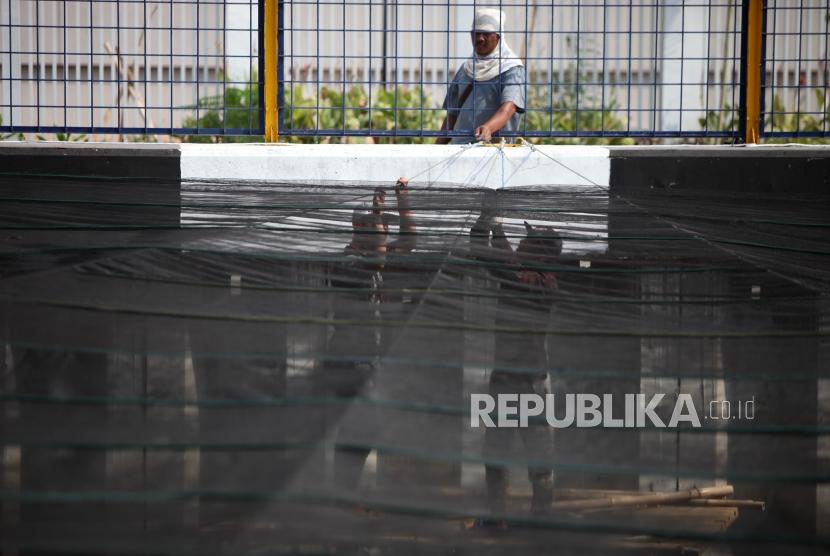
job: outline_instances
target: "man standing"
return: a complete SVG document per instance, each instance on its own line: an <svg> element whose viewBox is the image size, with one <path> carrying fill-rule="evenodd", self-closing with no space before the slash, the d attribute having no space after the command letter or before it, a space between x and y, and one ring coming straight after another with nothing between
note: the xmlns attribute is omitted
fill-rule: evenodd
<svg viewBox="0 0 830 556"><path fill-rule="evenodd" d="M557 278L549 268L558 261L562 251L562 239L554 229L533 227L525 222L527 236L521 240L515 252L508 239L495 207L499 203L493 191L485 195L485 205L480 216L470 231L471 253L476 260L490 263L490 273L499 285L499 292L494 367L490 374L489 393L495 398L501 395L540 395L543 399L548 392L545 385L551 364L545 335L514 331L535 323L545 326L558 294ZM523 454L528 463L528 478L532 487L531 513L541 516L550 514L553 495L553 474L550 464L553 458L551 430L543 423L520 428L488 427L485 432L484 453L488 460L485 466L488 504L497 521L485 520L482 524L501 528L507 526L500 518L505 515L507 504L508 468L500 462L514 458L513 442L517 432L521 440Z"/></svg>
<svg viewBox="0 0 830 556"><path fill-rule="evenodd" d="M438 144L457 143L467 143L479 140L488 141L501 130L512 131L518 130L520 115L525 109L525 91L526 73L522 62L512 51L504 38L505 14L501 10L490 8L476 9L471 35L474 51L457 72L448 90L443 107L448 112L440 130L464 132L464 137L442 137L437 140Z"/></svg>

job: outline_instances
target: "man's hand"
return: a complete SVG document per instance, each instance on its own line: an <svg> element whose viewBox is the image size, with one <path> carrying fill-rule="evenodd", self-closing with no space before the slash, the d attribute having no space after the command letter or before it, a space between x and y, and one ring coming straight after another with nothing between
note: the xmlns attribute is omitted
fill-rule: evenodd
<svg viewBox="0 0 830 556"><path fill-rule="evenodd" d="M546 290L558 290L558 283L555 274L549 271L543 272L528 270L521 270L518 274L518 280L519 282L527 285L539 287Z"/></svg>
<svg viewBox="0 0 830 556"><path fill-rule="evenodd" d="M394 190L397 200L399 211L403 217L410 207L409 202L409 197L408 178L402 177L397 180Z"/></svg>
<svg viewBox="0 0 830 556"><path fill-rule="evenodd" d="M475 130L475 135L477 140L489 142L494 134L503 128L512 116L516 113L517 109L516 105L510 101L504 102L490 118Z"/></svg>
<svg viewBox="0 0 830 556"><path fill-rule="evenodd" d="M488 122L475 129L475 138L480 141L489 142L496 130L491 127Z"/></svg>

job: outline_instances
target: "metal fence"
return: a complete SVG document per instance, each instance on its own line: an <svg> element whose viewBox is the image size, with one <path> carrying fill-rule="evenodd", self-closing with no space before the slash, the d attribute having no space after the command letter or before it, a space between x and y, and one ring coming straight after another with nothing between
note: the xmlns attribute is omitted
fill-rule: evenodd
<svg viewBox="0 0 830 556"><path fill-rule="evenodd" d="M765 31L764 81L762 85L763 127L762 136L795 138L830 137L830 96L828 62L828 47L830 43L830 2L797 2L786 0L768 0L766 4Z"/></svg>
<svg viewBox="0 0 830 556"><path fill-rule="evenodd" d="M212 135L261 134L262 125L258 86L259 3L255 0L0 0L0 105L1 129L7 132L93 133L106 136L128 134L207 134Z"/></svg>
<svg viewBox="0 0 830 556"><path fill-rule="evenodd" d="M757 137L828 137L828 0L691 0L567 0L561 1L329 0L0 0L0 132L70 133L214 136L285 136L307 141L341 137L377 141L430 141L441 134L442 100L457 69L472 52L469 30L476 6L500 7L506 15L505 38L525 63L527 109L517 134L529 138L582 141L675 138L732 141L753 138L746 125L758 127ZM759 7L758 48L752 47L751 6Z"/></svg>
<svg viewBox="0 0 830 556"><path fill-rule="evenodd" d="M643 137L694 136L731 137L738 133L739 79L741 56L742 2L732 0L709 2L610 2L591 1L538 2L506 0L485 4L500 7L505 14L505 38L525 62L527 110L519 135L527 137ZM472 52L470 30L474 9L485 2L353 2L336 4L304 0L286 0L282 26L285 94L283 132L298 135L439 135L441 100L457 69ZM392 101L406 106L395 114L388 113L388 90L396 94ZM699 119L710 112L714 115L700 125ZM390 129L388 119L397 116Z"/></svg>

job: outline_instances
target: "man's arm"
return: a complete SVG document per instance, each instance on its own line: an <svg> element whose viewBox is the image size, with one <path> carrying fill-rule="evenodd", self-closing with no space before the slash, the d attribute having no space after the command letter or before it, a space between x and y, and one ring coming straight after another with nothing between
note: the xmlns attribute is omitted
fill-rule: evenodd
<svg viewBox="0 0 830 556"><path fill-rule="evenodd" d="M483 124L476 129L475 135L478 140L489 142L494 134L500 130L510 119L517 111L516 105L511 101L507 101L502 104L490 118Z"/></svg>
<svg viewBox="0 0 830 556"><path fill-rule="evenodd" d="M440 130L443 131L452 131L454 127L457 120L457 114L447 114L442 123ZM436 144L449 144L451 139L452 138L448 137L440 137L436 139Z"/></svg>
<svg viewBox="0 0 830 556"><path fill-rule="evenodd" d="M482 204L481 214L471 229L470 234L471 249L474 256L482 260L505 262L512 260L514 252L505 234L503 226L500 206L502 202L496 192L491 189L485 192Z"/></svg>
<svg viewBox="0 0 830 556"><path fill-rule="evenodd" d="M402 176L396 183L395 190L400 219L399 224L399 228L400 234L398 239L391 244L391 251L400 254L406 254L411 252L416 246L416 224L414 214L412 213L409 195L408 180Z"/></svg>

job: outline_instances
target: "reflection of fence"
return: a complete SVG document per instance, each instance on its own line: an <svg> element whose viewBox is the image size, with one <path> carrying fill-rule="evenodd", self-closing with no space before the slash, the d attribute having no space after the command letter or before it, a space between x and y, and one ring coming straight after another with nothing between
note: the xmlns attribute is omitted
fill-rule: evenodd
<svg viewBox="0 0 830 556"><path fill-rule="evenodd" d="M754 0L556 1L517 0L449 2L445 0L176 0L19 0L0 11L0 131L219 135L262 135L267 124L259 93L273 75L279 79L279 132L292 136L433 137L439 135L440 103L458 66L470 53L469 27L476 5L500 6L507 16L505 37L526 63L528 110L518 134L531 137L588 138L659 137L744 139L746 124L759 125L760 137L828 137L828 6L824 0ZM761 67L747 65L753 50L747 46L750 6L762 7ZM258 55L266 43L265 28L278 31L279 61L266 65ZM261 24L270 5L276 8L271 27ZM760 79L760 89L746 90L754 74ZM754 118L753 104L760 102L760 114Z"/></svg>

